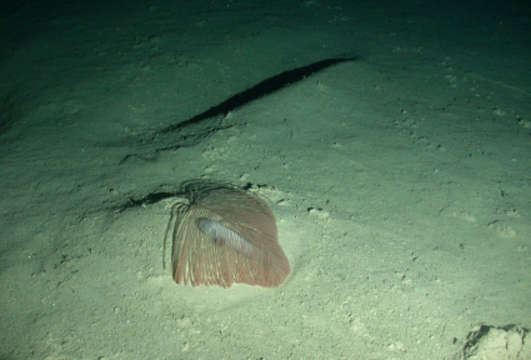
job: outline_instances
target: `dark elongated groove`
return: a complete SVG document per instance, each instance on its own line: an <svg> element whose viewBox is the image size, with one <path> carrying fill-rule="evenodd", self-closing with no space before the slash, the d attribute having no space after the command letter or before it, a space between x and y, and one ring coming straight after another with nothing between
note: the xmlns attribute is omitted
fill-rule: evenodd
<svg viewBox="0 0 531 360"><path fill-rule="evenodd" d="M307 77L312 74L339 63L353 61L357 59L356 57L347 57L343 58L329 58L301 67L286 71L266 79L248 89L234 95L228 99L204 112L184 121L166 127L156 132L156 134L164 134L181 129L189 125L196 124L208 118L219 115L225 114L254 100L258 99L274 92L282 88L287 85L297 82Z"/></svg>
<svg viewBox="0 0 531 360"><path fill-rule="evenodd" d="M169 135L171 139L159 139L156 143L161 144L165 143L168 145L158 147L151 152L126 154L118 164L122 164L132 158L136 158L145 161L151 161L155 160L158 153L171 150L176 150L180 148L194 145L220 130L230 127L232 125L222 125L221 118L217 115L225 115L229 112L250 102L270 94L284 87L297 82L313 74L336 64L358 60L358 57L336 57L321 60L305 66L286 71L266 79L251 87L241 92L234 95L217 105L191 118L175 124L170 125L159 130L155 130L142 140L142 144L148 144L155 141L158 137L164 138L165 135ZM199 124L198 128L193 126ZM205 124L201 123L205 120Z"/></svg>

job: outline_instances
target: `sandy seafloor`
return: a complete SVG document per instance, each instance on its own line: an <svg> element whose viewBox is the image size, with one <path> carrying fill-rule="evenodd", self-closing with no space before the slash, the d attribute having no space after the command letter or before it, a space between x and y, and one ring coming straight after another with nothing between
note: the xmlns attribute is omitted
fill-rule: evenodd
<svg viewBox="0 0 531 360"><path fill-rule="evenodd" d="M481 325L531 327L531 19L529 10L515 2L452 2L430 7L426 2L320 1L232 1L68 2L23 3L2 9L2 45L0 56L0 359L79 359L461 359L469 332ZM237 285L230 288L178 286L161 264L164 233L175 198L116 212L115 207L158 191L174 191L182 181L195 178L227 181L237 185L248 184L267 201L277 218L280 242L292 265L292 274L282 286L272 289ZM194 145L171 151L153 152L176 141L170 137L149 139L150 132L181 122L278 73L337 56L359 56L358 60L335 65L229 112L221 121L227 128L198 139ZM494 345L488 359L529 359L529 335L516 353L502 353L503 341Z"/></svg>

